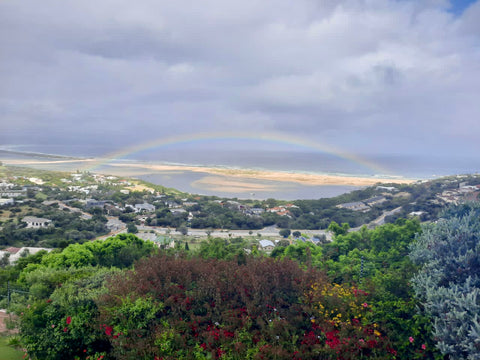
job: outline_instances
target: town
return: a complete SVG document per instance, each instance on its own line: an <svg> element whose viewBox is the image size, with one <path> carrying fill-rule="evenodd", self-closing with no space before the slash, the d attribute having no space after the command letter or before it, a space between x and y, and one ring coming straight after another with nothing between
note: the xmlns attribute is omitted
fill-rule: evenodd
<svg viewBox="0 0 480 360"><path fill-rule="evenodd" d="M316 245L330 241L332 237L331 224L342 224L349 229L356 230L363 226L371 228L402 218L417 217L423 222L436 220L440 211L448 204L457 204L466 200L476 200L480 191L480 177L476 175L457 175L434 180L422 180L412 185L384 184L366 188L333 198L313 200L299 200L291 202L268 199L263 201L230 199L190 194L135 179L85 172L57 172L2 166L0 170L0 257L3 263L14 262L20 257L45 249L64 248L70 244L105 238L122 233L133 233L141 239L154 242L160 248L197 247L203 240L211 238L242 239L246 252L256 249L270 253L279 245L293 244L300 241Z"/></svg>

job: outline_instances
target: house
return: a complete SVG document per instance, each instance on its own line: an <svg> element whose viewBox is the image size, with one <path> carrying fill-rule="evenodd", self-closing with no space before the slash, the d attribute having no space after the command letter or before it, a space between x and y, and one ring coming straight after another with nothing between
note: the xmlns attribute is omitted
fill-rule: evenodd
<svg viewBox="0 0 480 360"><path fill-rule="evenodd" d="M7 254L10 265L14 263L20 258L28 255L32 255L42 250L44 250L48 252L52 251L52 249L45 248L29 247L24 247L20 248L14 247L10 247L2 251L0 251L0 258Z"/></svg>
<svg viewBox="0 0 480 360"><path fill-rule="evenodd" d="M172 208L179 208L182 206L174 201L166 201L165 204L167 206L171 209Z"/></svg>
<svg viewBox="0 0 480 360"><path fill-rule="evenodd" d="M31 182L38 185L43 185L44 183L45 182L41 179L33 177L29 178L28 180Z"/></svg>
<svg viewBox="0 0 480 360"><path fill-rule="evenodd" d="M45 228L51 225L53 221L45 218L40 218L31 216L27 216L22 219L23 222L27 223L27 228Z"/></svg>
<svg viewBox="0 0 480 360"><path fill-rule="evenodd" d="M274 249L275 245L272 241L268 240L260 240L259 243L261 250L266 251L272 251Z"/></svg>
<svg viewBox="0 0 480 360"><path fill-rule="evenodd" d="M386 198L382 196L377 196L373 197L363 201L366 205L371 206L376 205L382 203L386 201Z"/></svg>
<svg viewBox="0 0 480 360"><path fill-rule="evenodd" d="M188 212L185 209L181 208L177 208L173 209L170 209L170 212L174 215L185 213Z"/></svg>
<svg viewBox="0 0 480 360"><path fill-rule="evenodd" d="M106 203L106 201L101 200L89 199L88 199L87 198L85 207L88 209L95 208L103 208Z"/></svg>
<svg viewBox="0 0 480 360"><path fill-rule="evenodd" d="M426 213L427 212L421 211L413 211L408 214L408 215L413 217L418 216L420 216Z"/></svg>
<svg viewBox="0 0 480 360"><path fill-rule="evenodd" d="M135 206L134 207L136 212L143 212L141 211L148 212L155 212L156 207L153 205L148 203L145 203L141 204L135 204Z"/></svg>
<svg viewBox="0 0 480 360"><path fill-rule="evenodd" d="M194 206L198 204L198 202L192 202L186 201L188 202L183 202L183 206L188 207Z"/></svg>
<svg viewBox="0 0 480 360"><path fill-rule="evenodd" d="M349 202L351 203L346 203L340 204L335 207L340 208L348 209L354 211L368 211L370 208L362 202Z"/></svg>
<svg viewBox="0 0 480 360"><path fill-rule="evenodd" d="M14 199L12 198L4 199L0 198L0 206L8 205L10 204L14 204Z"/></svg>
<svg viewBox="0 0 480 360"><path fill-rule="evenodd" d="M260 215L266 211L262 208L252 208L248 211L254 215Z"/></svg>
<svg viewBox="0 0 480 360"><path fill-rule="evenodd" d="M139 233L135 234L137 237L145 241L150 241L154 242L156 241L158 237L157 234L148 232L137 232Z"/></svg>
<svg viewBox="0 0 480 360"><path fill-rule="evenodd" d="M291 212L285 207L287 206L278 206L276 207L275 207L267 209L267 212L270 212L275 213L280 216L286 216L291 218L292 216ZM292 208L297 206L293 205L292 206L288 206L288 208Z"/></svg>
<svg viewBox="0 0 480 360"><path fill-rule="evenodd" d="M110 218L109 218L106 224L106 226L109 230L113 231L117 231L126 228L126 224L118 219L114 217Z"/></svg>
<svg viewBox="0 0 480 360"><path fill-rule="evenodd" d="M0 189L10 189L16 186L12 183L8 183L4 181L0 182Z"/></svg>
<svg viewBox="0 0 480 360"><path fill-rule="evenodd" d="M0 193L0 197L13 198L24 196L28 195L27 194L27 191L25 187L24 189L20 190L14 190L10 189L6 190L1 190Z"/></svg>
<svg viewBox="0 0 480 360"><path fill-rule="evenodd" d="M377 186L376 189L377 190L389 191L390 192L398 191L396 187L382 186Z"/></svg>

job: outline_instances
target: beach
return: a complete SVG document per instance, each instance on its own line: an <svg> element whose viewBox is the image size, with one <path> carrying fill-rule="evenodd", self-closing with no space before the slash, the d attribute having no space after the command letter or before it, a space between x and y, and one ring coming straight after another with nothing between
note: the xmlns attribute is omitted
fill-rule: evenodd
<svg viewBox="0 0 480 360"><path fill-rule="evenodd" d="M251 198L259 199L274 198L287 200L302 199L312 199L336 196L345 193L364 187L384 183L408 184L417 180L402 178L327 174L292 171L265 170L204 166L177 165L148 162L122 161L109 162L102 158L78 159L67 159L20 157L15 157L0 159L7 165L32 167L40 169L60 171L86 171L141 179L155 184L174 188L185 192L204 195L214 195L224 197Z"/></svg>
<svg viewBox="0 0 480 360"><path fill-rule="evenodd" d="M238 169L225 169L221 168L193 166L144 164L146 163L133 164L129 163L128 165L122 164L109 164L109 166L123 168L128 167L138 169L145 169L149 171L156 171L160 172L167 171L185 171L198 172L238 179L251 179L290 182L299 183L305 185L330 185L363 186L370 186L379 183L384 183L407 184L415 182L417 180L400 178L362 177L357 176L317 174L311 174L295 172L262 170ZM212 181L217 185L223 185L219 183L220 178L216 177L212 177Z"/></svg>

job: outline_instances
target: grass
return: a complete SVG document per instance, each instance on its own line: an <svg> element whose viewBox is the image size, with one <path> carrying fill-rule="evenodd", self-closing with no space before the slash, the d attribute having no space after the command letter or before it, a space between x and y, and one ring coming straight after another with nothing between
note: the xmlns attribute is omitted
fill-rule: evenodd
<svg viewBox="0 0 480 360"><path fill-rule="evenodd" d="M8 345L8 337L4 336L0 336L0 360L19 360L23 358L24 353L9 346Z"/></svg>

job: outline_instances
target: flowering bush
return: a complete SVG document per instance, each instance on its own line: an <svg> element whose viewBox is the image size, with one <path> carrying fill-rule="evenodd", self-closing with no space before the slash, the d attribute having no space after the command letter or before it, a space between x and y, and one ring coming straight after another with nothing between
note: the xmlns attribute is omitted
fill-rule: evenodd
<svg viewBox="0 0 480 360"><path fill-rule="evenodd" d="M137 264L135 270L119 276L110 282L108 291L98 302L101 315L99 321L109 327L108 336L112 349L111 355L118 359L137 358L184 359L310 359L326 358L347 359L395 359L396 351L380 326L370 320L369 294L359 289L336 284L330 285L323 274L313 269L304 270L295 262L286 259L280 260L248 257L245 265L239 265L237 261L223 261L194 258L190 259L159 254Z"/></svg>

